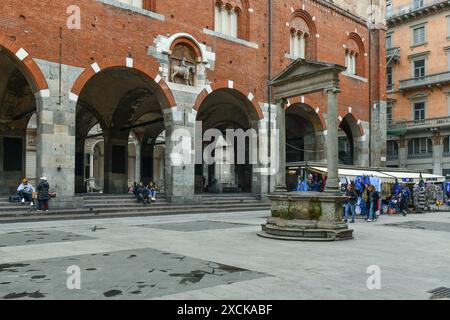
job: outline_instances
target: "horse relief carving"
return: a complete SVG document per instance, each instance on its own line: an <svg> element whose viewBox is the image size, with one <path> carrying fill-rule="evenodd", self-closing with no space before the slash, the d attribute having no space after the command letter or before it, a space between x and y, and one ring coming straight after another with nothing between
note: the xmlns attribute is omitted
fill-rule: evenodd
<svg viewBox="0 0 450 320"><path fill-rule="evenodd" d="M194 86L194 79L196 72L196 57L189 48L183 45L179 45L174 48L171 58L170 79L171 82L185 84L185 85Z"/></svg>

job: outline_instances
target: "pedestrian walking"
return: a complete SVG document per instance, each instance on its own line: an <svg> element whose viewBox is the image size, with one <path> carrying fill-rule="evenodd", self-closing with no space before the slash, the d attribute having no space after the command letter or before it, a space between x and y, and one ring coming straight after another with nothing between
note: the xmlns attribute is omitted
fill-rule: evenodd
<svg viewBox="0 0 450 320"><path fill-rule="evenodd" d="M369 189L370 208L369 212L369 220L368 218L367 222L376 222L377 220L377 215L376 213L379 209L379 198L380 200L379 194L376 190L374 186L370 186Z"/></svg>
<svg viewBox="0 0 450 320"><path fill-rule="evenodd" d="M356 204L358 199L358 195L355 190L354 184L350 184L347 189L345 194L348 198L345 210L345 215L344 220L347 224L348 220L349 213L351 210L352 215L352 219L349 223L355 223L356 213Z"/></svg>

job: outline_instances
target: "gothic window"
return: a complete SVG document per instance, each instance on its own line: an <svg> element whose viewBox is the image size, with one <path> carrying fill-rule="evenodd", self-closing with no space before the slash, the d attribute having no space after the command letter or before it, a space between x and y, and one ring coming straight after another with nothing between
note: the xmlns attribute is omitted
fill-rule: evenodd
<svg viewBox="0 0 450 320"><path fill-rule="evenodd" d="M156 12L156 0L119 0L119 2L132 6L144 9L149 11Z"/></svg>
<svg viewBox="0 0 450 320"><path fill-rule="evenodd" d="M308 33L305 33L301 31L298 31L293 28L291 29L290 50L290 55L295 58L299 58L306 59L306 44L307 40L309 37Z"/></svg>
<svg viewBox="0 0 450 320"><path fill-rule="evenodd" d="M238 1L231 1L234 3L227 3L225 4L221 1L216 1L215 6L215 31L234 38L239 38L249 40L249 23L248 0L242 0Z"/></svg>
<svg viewBox="0 0 450 320"><path fill-rule="evenodd" d="M364 43L359 35L355 33L350 33L350 34L344 46L345 50L345 65L347 68L347 73L363 77L367 76L365 74L366 56Z"/></svg>
<svg viewBox="0 0 450 320"><path fill-rule="evenodd" d="M353 51L347 50L346 53L346 62L347 72L350 74L356 75L356 61L357 53Z"/></svg>
<svg viewBox="0 0 450 320"><path fill-rule="evenodd" d="M290 28L290 56L294 58L299 58L311 60L316 60L316 28L312 18L306 11L302 10L296 10L293 14L292 18L289 24Z"/></svg>

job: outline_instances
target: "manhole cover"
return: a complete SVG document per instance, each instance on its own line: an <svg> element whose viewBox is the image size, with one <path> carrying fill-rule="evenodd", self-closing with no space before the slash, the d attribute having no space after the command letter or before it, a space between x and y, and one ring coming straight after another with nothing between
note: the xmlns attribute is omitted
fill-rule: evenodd
<svg viewBox="0 0 450 320"><path fill-rule="evenodd" d="M431 298L429 299L450 299L450 288L443 287L439 287L439 288L434 289L427 292L433 294Z"/></svg>

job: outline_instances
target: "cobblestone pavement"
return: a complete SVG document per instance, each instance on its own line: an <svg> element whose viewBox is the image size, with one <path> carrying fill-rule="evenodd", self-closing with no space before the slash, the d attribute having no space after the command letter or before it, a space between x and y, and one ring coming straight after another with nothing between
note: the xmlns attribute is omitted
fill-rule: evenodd
<svg viewBox="0 0 450 320"><path fill-rule="evenodd" d="M442 298L429 292L440 287L450 287L450 213L444 212L403 217L383 216L375 223L358 222L354 225L355 239L350 241L325 243L287 242L261 238L256 235L269 212L241 212L171 216L20 223L0 225L0 299L178 299L183 300L208 299L261 299L265 300L308 299L419 299ZM380 289L368 290L368 280L372 275L373 266L380 269ZM79 272L81 289L72 289L76 283L74 276ZM75 275L67 272L75 270Z"/></svg>

